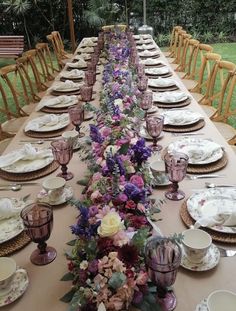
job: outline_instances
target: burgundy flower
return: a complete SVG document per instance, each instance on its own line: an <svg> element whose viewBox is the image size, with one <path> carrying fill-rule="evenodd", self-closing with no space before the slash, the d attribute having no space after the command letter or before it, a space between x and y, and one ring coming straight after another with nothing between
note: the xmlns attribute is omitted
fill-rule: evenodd
<svg viewBox="0 0 236 311"><path fill-rule="evenodd" d="M77 310L82 311L97 311L97 308L96 304L92 303L86 303L86 304L82 306Z"/></svg>
<svg viewBox="0 0 236 311"><path fill-rule="evenodd" d="M88 277L87 271L82 269L79 269L78 276L78 280L80 285L83 286L86 284L86 281Z"/></svg>
<svg viewBox="0 0 236 311"><path fill-rule="evenodd" d="M141 303L143 299L143 293L140 291L136 291L135 289L132 302L133 303L136 305Z"/></svg>
<svg viewBox="0 0 236 311"><path fill-rule="evenodd" d="M100 238L97 243L98 249L99 250L98 253L99 258L109 254L109 252L116 251L117 249L117 247L113 245L113 240L112 240L108 238Z"/></svg>
<svg viewBox="0 0 236 311"><path fill-rule="evenodd" d="M147 225L148 223L146 217L144 216L131 215L129 218L130 224L130 226L135 228L137 229L142 228L142 227Z"/></svg>
<svg viewBox="0 0 236 311"><path fill-rule="evenodd" d="M98 260L95 259L93 260L90 262L89 261L88 271L92 273L96 273L98 270Z"/></svg>
<svg viewBox="0 0 236 311"><path fill-rule="evenodd" d="M137 248L133 245L129 245L127 244L118 249L118 258L128 266L133 266L137 263L138 259L138 252Z"/></svg>
<svg viewBox="0 0 236 311"><path fill-rule="evenodd" d="M71 271L73 270L74 266L73 262L71 260L68 264L68 270Z"/></svg>
<svg viewBox="0 0 236 311"><path fill-rule="evenodd" d="M136 208L136 204L133 200L129 200L128 202L127 200L125 207L128 209L135 209Z"/></svg>
<svg viewBox="0 0 236 311"><path fill-rule="evenodd" d="M134 273L131 269L127 269L125 273L128 279L129 278L133 278L134 277Z"/></svg>

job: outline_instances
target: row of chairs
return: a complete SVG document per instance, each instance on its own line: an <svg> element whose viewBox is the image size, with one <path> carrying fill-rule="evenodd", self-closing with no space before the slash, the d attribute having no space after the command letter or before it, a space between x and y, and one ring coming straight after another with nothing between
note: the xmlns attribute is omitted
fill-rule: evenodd
<svg viewBox="0 0 236 311"><path fill-rule="evenodd" d="M17 59L15 64L10 65L0 68L0 103L1 101L0 110L1 117L6 120L0 124L0 155L10 141L10 140L17 132L22 123L27 119L29 115L34 109L35 103L39 102L56 76L63 67L62 58L72 57L72 54L68 54L64 51L64 47L59 32L53 31L48 37L53 38L52 45L58 66L55 66L51 52L48 43L38 43L35 48L24 52L22 56Z"/></svg>
<svg viewBox="0 0 236 311"><path fill-rule="evenodd" d="M236 117L236 110L233 106L233 96L236 92L236 65L233 63L222 59L221 55L213 52L213 47L209 45L201 43L197 40L193 39L192 36L184 31L181 26L175 26L172 32L170 44L168 50L165 54L172 67L180 77L187 88L195 99L199 103L229 144L234 145L236 144L236 132L235 128L228 124L228 123L232 117Z"/></svg>

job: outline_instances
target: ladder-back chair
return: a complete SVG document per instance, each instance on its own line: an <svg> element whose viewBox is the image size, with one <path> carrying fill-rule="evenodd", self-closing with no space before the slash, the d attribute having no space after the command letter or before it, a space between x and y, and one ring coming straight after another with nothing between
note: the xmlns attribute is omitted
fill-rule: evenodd
<svg viewBox="0 0 236 311"><path fill-rule="evenodd" d="M173 27L170 40L170 45L168 49L164 54L166 57L172 57L177 44L177 39L175 35L177 31L184 29L181 27L183 26L176 26L174 27Z"/></svg>
<svg viewBox="0 0 236 311"><path fill-rule="evenodd" d="M38 53L38 56L41 66L43 69L44 76L45 82L54 80L55 76L58 74L59 70L56 69L53 64L51 53L49 47L47 43L40 43L36 44L36 49Z"/></svg>

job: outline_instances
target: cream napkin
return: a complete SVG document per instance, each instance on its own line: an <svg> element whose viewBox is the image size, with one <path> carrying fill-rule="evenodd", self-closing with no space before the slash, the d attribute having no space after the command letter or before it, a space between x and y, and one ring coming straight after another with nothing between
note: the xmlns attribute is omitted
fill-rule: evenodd
<svg viewBox="0 0 236 311"><path fill-rule="evenodd" d="M14 151L2 156L0 156L0 168L3 168L13 164L19 161L20 160L35 160L35 159L51 157L53 152L49 149L42 149L38 150L35 148L30 144L25 144L22 149L14 150Z"/></svg>
<svg viewBox="0 0 236 311"><path fill-rule="evenodd" d="M84 38L83 41L83 45L86 45L88 47L92 47L96 45L91 38Z"/></svg>
<svg viewBox="0 0 236 311"><path fill-rule="evenodd" d="M53 126L61 122L63 123L70 119L68 119L68 114L66 113L59 115L52 114L48 114L41 117L36 118L28 122L25 128L25 131L36 131L40 129L42 127L46 125L49 126Z"/></svg>
<svg viewBox="0 0 236 311"><path fill-rule="evenodd" d="M72 68L83 68L87 67L87 62L81 57L76 61L78 62L72 63L67 62L66 65Z"/></svg>
<svg viewBox="0 0 236 311"><path fill-rule="evenodd" d="M176 85L176 83L173 79L169 78L163 78L159 77L158 79L148 79L148 84L149 86L158 87L167 87L171 86Z"/></svg>
<svg viewBox="0 0 236 311"><path fill-rule="evenodd" d="M196 112L191 111L187 110L172 110L168 111L164 111L163 113L160 114L164 116L164 124L177 125L183 125L192 123L196 122L203 117L202 116L202 115Z"/></svg>
<svg viewBox="0 0 236 311"><path fill-rule="evenodd" d="M7 198L4 198L0 200L0 220L7 219L15 216L20 214L21 210L21 208L15 208L13 205L11 200Z"/></svg>
<svg viewBox="0 0 236 311"><path fill-rule="evenodd" d="M139 56L145 57L149 57L153 56L158 55L158 52L156 51L151 51L145 50L141 52L139 52Z"/></svg>
<svg viewBox="0 0 236 311"><path fill-rule="evenodd" d="M153 101L156 101L166 103L172 103L187 99L189 97L183 92L176 91L178 92L172 91L174 92L164 92L160 94L161 93L153 93Z"/></svg>
<svg viewBox="0 0 236 311"><path fill-rule="evenodd" d="M79 49L79 52L86 53L93 53L94 52L94 48L92 47L87 47L89 46Z"/></svg>
<svg viewBox="0 0 236 311"><path fill-rule="evenodd" d="M75 90L80 88L81 84L80 83L76 83L72 81L68 80L64 81L66 82L58 82L56 85L52 86L52 89L56 91L65 91L69 89L69 90L71 89L75 89Z"/></svg>
<svg viewBox="0 0 236 311"><path fill-rule="evenodd" d="M75 69L73 69L73 70L60 73L59 75L62 77L67 78L84 78L85 74L83 70Z"/></svg>
<svg viewBox="0 0 236 311"><path fill-rule="evenodd" d="M145 65L154 65L162 63L161 61L154 59L151 58L149 59L142 60L139 62Z"/></svg>
<svg viewBox="0 0 236 311"><path fill-rule="evenodd" d="M147 68L145 69L145 73L153 75L158 75L165 74L169 73L169 68L165 66L166 67L156 68Z"/></svg>
<svg viewBox="0 0 236 311"><path fill-rule="evenodd" d="M41 110L44 106L51 107L55 106L59 104L66 104L71 102L71 105L73 105L77 103L78 101L78 99L76 95L69 95L71 96L65 95L60 95L60 96L53 98L51 98L40 101L41 102L37 105L36 110L37 111Z"/></svg>
<svg viewBox="0 0 236 311"><path fill-rule="evenodd" d="M153 43L153 45L147 44L144 44L137 46L138 51L139 50L143 50L156 49L156 47Z"/></svg>

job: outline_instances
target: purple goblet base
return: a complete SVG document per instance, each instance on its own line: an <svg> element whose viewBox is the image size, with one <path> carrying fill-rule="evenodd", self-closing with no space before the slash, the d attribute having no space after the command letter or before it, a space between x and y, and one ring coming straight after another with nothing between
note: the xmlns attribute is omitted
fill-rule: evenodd
<svg viewBox="0 0 236 311"><path fill-rule="evenodd" d="M56 250L53 247L47 246L45 250L45 252L41 253L39 249L34 250L30 257L31 262L36 265L46 265L50 263L56 258L57 254Z"/></svg>
<svg viewBox="0 0 236 311"><path fill-rule="evenodd" d="M173 192L171 189L169 192L168 190L165 194L166 198L170 199L168 200L172 200L176 201L181 200L185 198L185 194L184 192L180 190L176 191Z"/></svg>
<svg viewBox="0 0 236 311"><path fill-rule="evenodd" d="M162 306L163 310L167 311L171 311L175 309L177 304L177 300L175 295L173 291L168 291L163 298L157 297L157 299L158 303Z"/></svg>
<svg viewBox="0 0 236 311"><path fill-rule="evenodd" d="M61 172L62 173L57 174L57 177L61 177L65 179L65 180L69 180L73 178L74 176L74 174L70 172L68 172L65 174Z"/></svg>

